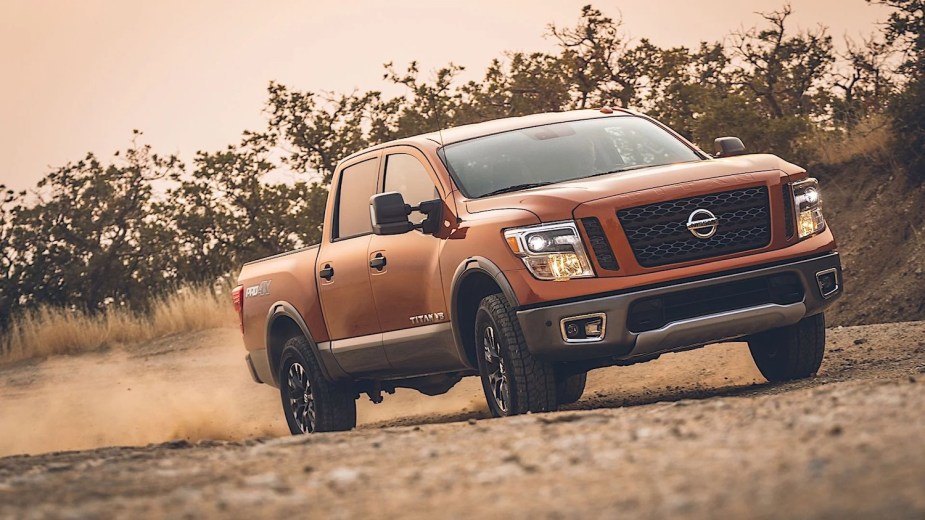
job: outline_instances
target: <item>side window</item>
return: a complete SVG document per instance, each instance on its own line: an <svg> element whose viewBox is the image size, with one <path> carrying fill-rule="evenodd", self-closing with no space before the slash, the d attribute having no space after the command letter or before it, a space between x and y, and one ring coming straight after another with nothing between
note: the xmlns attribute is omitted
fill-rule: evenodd
<svg viewBox="0 0 925 520"><path fill-rule="evenodd" d="M341 173L336 210L336 227L334 238L344 238L371 232L372 231L369 200L376 192L378 168L376 159L371 159L343 169Z"/></svg>
<svg viewBox="0 0 925 520"><path fill-rule="evenodd" d="M398 192L402 194L406 203L413 206L423 201L439 198L439 193L434 186L432 179L423 165L413 156L406 154L393 154L387 156L385 173L384 192ZM424 218L424 214L414 213L409 218L414 223L420 223Z"/></svg>

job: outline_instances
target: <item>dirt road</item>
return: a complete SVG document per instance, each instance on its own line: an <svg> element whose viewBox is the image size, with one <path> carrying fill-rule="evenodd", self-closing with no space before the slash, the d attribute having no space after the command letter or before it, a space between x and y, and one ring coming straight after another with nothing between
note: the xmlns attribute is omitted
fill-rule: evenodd
<svg viewBox="0 0 925 520"><path fill-rule="evenodd" d="M10 453L161 441L176 437L190 440L143 446L0 458L0 517L275 517L298 514L313 517L469 517L794 518L923 518L925 509L925 322L831 329L827 354L818 378L792 384L769 385L757 374L742 343L714 346L641 365L593 371L585 398L563 412L486 420L476 381L465 381L443 398L421 398L410 392L387 397L385 404L360 406L361 426L351 433L284 437L274 391L247 382L233 331L209 331L192 337L162 340L133 350L0 368L0 451ZM104 375L120 371L118 384Z"/></svg>

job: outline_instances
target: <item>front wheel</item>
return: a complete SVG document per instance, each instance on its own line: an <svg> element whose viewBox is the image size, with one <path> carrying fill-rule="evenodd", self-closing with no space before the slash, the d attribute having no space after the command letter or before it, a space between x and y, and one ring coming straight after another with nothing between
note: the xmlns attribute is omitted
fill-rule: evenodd
<svg viewBox="0 0 925 520"><path fill-rule="evenodd" d="M532 356L527 347L514 312L503 296L496 294L485 297L481 302L476 315L475 326L475 341L481 382L492 415L496 417L517 415L522 413L552 411L557 409L555 372L553 366Z"/></svg>
<svg viewBox="0 0 925 520"><path fill-rule="evenodd" d="M825 322L823 313L802 319L796 324L767 331L748 338L748 345L757 367L764 377L771 382L778 382L805 378L817 373L823 359L825 342Z"/></svg>
<svg viewBox="0 0 925 520"><path fill-rule="evenodd" d="M320 365L306 338L301 335L290 339L284 344L278 376L282 405L290 431L294 435L317 432L350 430L356 426L356 401L352 393L326 380L322 373Z"/></svg>

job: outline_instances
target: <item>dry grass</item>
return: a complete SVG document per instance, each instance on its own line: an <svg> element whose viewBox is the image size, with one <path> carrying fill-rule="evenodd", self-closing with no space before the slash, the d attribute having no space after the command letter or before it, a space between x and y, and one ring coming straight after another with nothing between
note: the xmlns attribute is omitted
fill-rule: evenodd
<svg viewBox="0 0 925 520"><path fill-rule="evenodd" d="M140 316L125 309L114 308L101 315L93 315L60 308L44 307L24 314L15 319L8 333L0 341L0 363L8 363L33 358L64 354L73 354L136 343L176 333L228 326L234 326L236 319L227 290L214 292L208 287L188 287L166 296L157 298L152 305L153 312L147 316Z"/></svg>
<svg viewBox="0 0 925 520"><path fill-rule="evenodd" d="M889 156L891 148L892 133L888 121L883 116L875 115L862 120L849 132L823 132L818 134L810 141L810 145L814 151L818 162L829 165L840 165L859 158L874 159L881 159Z"/></svg>

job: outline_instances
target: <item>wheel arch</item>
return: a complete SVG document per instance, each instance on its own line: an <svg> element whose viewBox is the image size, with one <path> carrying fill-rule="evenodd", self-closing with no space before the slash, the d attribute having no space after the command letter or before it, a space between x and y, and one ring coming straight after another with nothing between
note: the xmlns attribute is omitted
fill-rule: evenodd
<svg viewBox="0 0 925 520"><path fill-rule="evenodd" d="M468 363L470 368L477 369L476 349L474 337L466 332L474 330L476 313L480 302L485 296L500 293L507 299L512 308L516 309L519 305L515 292L502 271L489 259L482 257L470 257L459 265L453 277L450 311L454 338L460 351L460 359Z"/></svg>
<svg viewBox="0 0 925 520"><path fill-rule="evenodd" d="M278 386L278 369L285 343L290 338L301 335L307 339L310 346L320 363L323 375L329 381L341 379L345 376L339 366L330 367L329 356L325 356L314 339L309 329L301 315L295 307L288 302L280 301L270 306L267 321L266 343L268 360L274 384Z"/></svg>

